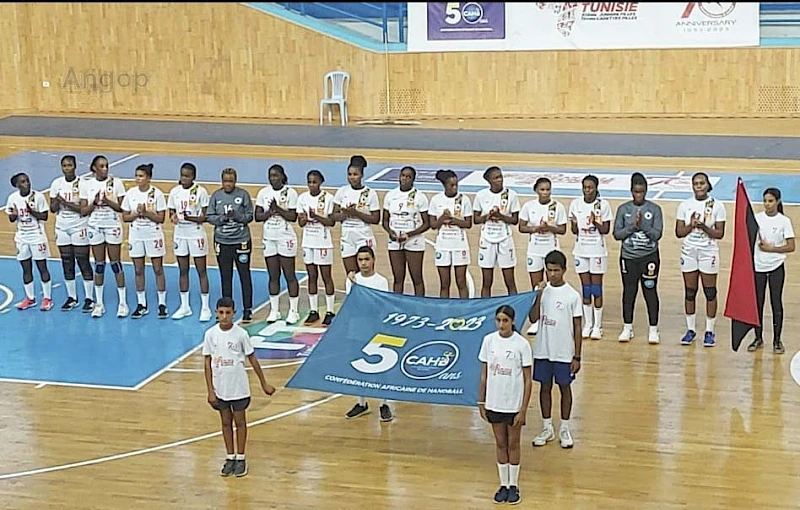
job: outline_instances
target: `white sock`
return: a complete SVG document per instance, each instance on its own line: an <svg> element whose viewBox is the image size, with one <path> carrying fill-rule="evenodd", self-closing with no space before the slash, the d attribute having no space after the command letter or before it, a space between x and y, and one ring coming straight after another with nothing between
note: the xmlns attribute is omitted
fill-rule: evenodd
<svg viewBox="0 0 800 510"><path fill-rule="evenodd" d="M366 401L364 397L358 397L358 404L362 406L364 406L366 405Z"/></svg>
<svg viewBox="0 0 800 510"><path fill-rule="evenodd" d="M706 331L709 332L714 332L715 330L715 318L706 318Z"/></svg>
<svg viewBox="0 0 800 510"><path fill-rule="evenodd" d="M650 326L649 329L650 334L654 334L658 332L658 326Z"/></svg>
<svg viewBox="0 0 800 510"><path fill-rule="evenodd" d="M602 307L600 308L594 308L593 313L594 313L593 318L594 316L594 328L601 328L602 326L602 321L603 309Z"/></svg>
<svg viewBox="0 0 800 510"><path fill-rule="evenodd" d="M510 483L509 478L510 480L510 473L509 464L503 464L497 463L500 481L501 485L508 488Z"/></svg>
<svg viewBox="0 0 800 510"><path fill-rule="evenodd" d="M290 312L296 312L298 311L299 297L291 297L289 298L290 304Z"/></svg>
<svg viewBox="0 0 800 510"><path fill-rule="evenodd" d="M35 299L34 288L34 282L30 282L32 283L24 284L24 288L27 299L28 298L32 300Z"/></svg>
<svg viewBox="0 0 800 510"><path fill-rule="evenodd" d="M279 312L279 296L273 296L271 295L269 299L270 301L271 311L278 312Z"/></svg>
<svg viewBox="0 0 800 510"><path fill-rule="evenodd" d="M335 294L331 295L327 295L325 296L326 302L326 306L327 312L332 313L334 313L335 298Z"/></svg>
<svg viewBox="0 0 800 510"><path fill-rule="evenodd" d="M117 290L118 291L119 303L120 305L127 306L126 292L126 288L124 287L118 287Z"/></svg>
<svg viewBox="0 0 800 510"><path fill-rule="evenodd" d="M201 298L202 306L203 309L210 309L209 300L209 294L201 294Z"/></svg>
<svg viewBox="0 0 800 510"><path fill-rule="evenodd" d="M234 460L236 459L236 455L234 454L227 454L226 456L226 460Z"/></svg>
<svg viewBox="0 0 800 510"><path fill-rule="evenodd" d="M570 420L566 419L562 419L560 423L560 426L561 430L569 430L569 426Z"/></svg>
<svg viewBox="0 0 800 510"><path fill-rule="evenodd" d="M85 281L83 282L85 297L85 299L89 299L92 300L92 293L93 285L94 287L93 281L89 280L90 281Z"/></svg>
<svg viewBox="0 0 800 510"><path fill-rule="evenodd" d="M624 332L628 332L633 331L633 324L624 324L623 326L623 330Z"/></svg>
<svg viewBox="0 0 800 510"><path fill-rule="evenodd" d="M520 466L519 464L515 465L511 464L509 466L509 482L510 486L518 486L519 474Z"/></svg>
<svg viewBox="0 0 800 510"><path fill-rule="evenodd" d="M384 399L381 402L382 407L383 405L387 405L388 407L389 403L388 400Z"/></svg>
<svg viewBox="0 0 800 510"><path fill-rule="evenodd" d="M146 293L143 291L138 291L136 292L137 298L137 302L138 304L146 307Z"/></svg>
<svg viewBox="0 0 800 510"><path fill-rule="evenodd" d="M584 325L590 327L593 323L593 306L585 304L583 306L583 313Z"/></svg>
<svg viewBox="0 0 800 510"><path fill-rule="evenodd" d="M310 311L318 311L318 294L310 294L308 295L309 301Z"/></svg>
<svg viewBox="0 0 800 510"><path fill-rule="evenodd" d="M65 286L67 290L68 296L73 299L77 299L76 288L76 284L75 280L66 280L65 282Z"/></svg>
<svg viewBox="0 0 800 510"><path fill-rule="evenodd" d="M552 428L552 418L543 418L543 427L546 428Z"/></svg>
<svg viewBox="0 0 800 510"><path fill-rule="evenodd" d="M103 293L104 285L96 285L94 286L95 294L95 303L100 306L104 306L103 297Z"/></svg>
<svg viewBox="0 0 800 510"><path fill-rule="evenodd" d="M49 282L42 282L43 291L43 295L44 299L51 299L52 281L47 281Z"/></svg>
<svg viewBox="0 0 800 510"><path fill-rule="evenodd" d="M693 315L686 315L687 330L696 331L696 314L691 314Z"/></svg>
<svg viewBox="0 0 800 510"><path fill-rule="evenodd" d="M235 459L236 460L241 460L241 461L245 460L245 454L236 454Z"/></svg>
<svg viewBox="0 0 800 510"><path fill-rule="evenodd" d="M166 291L157 291L158 300L158 304L161 305L166 305Z"/></svg>
<svg viewBox="0 0 800 510"><path fill-rule="evenodd" d="M181 308L188 309L189 307L189 292L180 292Z"/></svg>

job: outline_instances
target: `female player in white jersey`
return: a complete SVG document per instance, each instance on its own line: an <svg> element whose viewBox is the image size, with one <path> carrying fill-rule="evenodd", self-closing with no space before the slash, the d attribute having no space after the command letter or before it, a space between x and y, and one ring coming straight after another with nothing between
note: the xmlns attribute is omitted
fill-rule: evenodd
<svg viewBox="0 0 800 510"><path fill-rule="evenodd" d="M681 269L683 274L685 293L685 308L687 331L680 341L682 345L691 345L696 337L696 311L695 302L698 289L698 279L702 284L706 302L706 328L704 338L704 346L712 348L715 344L715 321L717 309L717 290L716 286L720 263L718 240L724 237L725 230L726 212L723 204L709 195L713 188L707 174L698 171L692 178L693 197L682 202L678 207L675 232L677 237L684 239L681 254Z"/></svg>
<svg viewBox="0 0 800 510"><path fill-rule="evenodd" d="M470 260L470 256L467 232L472 226L473 217L472 203L468 196L458 192L458 176L451 170L438 170L435 178L442 183L444 191L436 195L430 200L429 213L431 228L438 231L435 247L436 252L435 261L440 280L440 297L449 299L451 282L451 266L455 275L456 285L460 299L465 299L469 297L466 275Z"/></svg>
<svg viewBox="0 0 800 510"><path fill-rule="evenodd" d="M529 201L524 204L520 212L519 232L530 235L527 250L527 266L532 288L536 288L544 278L545 258L551 251L560 249L560 244L557 236L566 234L567 216L564 206L558 201L551 199L552 185L551 181L545 177L539 177L533 187L534 192L538 195L538 199ZM531 335L537 334L538 328L538 322L532 324L527 333Z"/></svg>
<svg viewBox="0 0 800 510"><path fill-rule="evenodd" d="M10 222L16 223L16 232L14 238L17 252L16 257L22 266L24 290L26 297L15 306L21 311L36 305L33 277L32 260L36 262L43 288L43 298L40 310L47 311L52 308L51 290L52 286L50 274L47 265L47 259L50 254L48 241L45 230L45 223L48 217L48 205L43 193L32 190L30 178L24 173L18 173L11 177L11 185L18 189L9 196L6 206L6 210Z"/></svg>
<svg viewBox="0 0 800 510"><path fill-rule="evenodd" d="M568 215L571 223L571 232L577 236L573 251L575 259L576 271L579 275L582 284L583 314L584 319L582 337L598 340L602 338L603 286L603 278L608 266L608 253L605 236L609 234L613 217L612 210L609 202L599 196L598 186L599 180L593 175L587 175L582 181L583 197L573 200L570 206Z"/></svg>
<svg viewBox="0 0 800 510"><path fill-rule="evenodd" d="M117 213L122 212L121 203L126 192L122 180L109 175L109 165L106 157L99 155L93 158L90 167L94 175L82 181L80 186L81 214L89 217L87 225L90 243L95 261L95 304L91 316L98 318L105 314L103 295L106 253L116 279L119 301L117 317L126 317L129 312L126 296L125 278L121 261L121 247L123 240L122 224Z"/></svg>
<svg viewBox="0 0 800 510"><path fill-rule="evenodd" d="M295 271L295 260L297 252L297 238L291 223L297 221L297 207L298 193L288 185L288 178L282 166L275 164L268 169L269 186L262 188L257 195L255 207L255 221L264 222L263 233L264 256L269 275L269 290L271 310L266 322L273 323L281 319L279 308L280 278L282 272L287 283L290 303L289 311L286 320L286 324L296 324L300 319L298 310L299 294L299 286Z"/></svg>
<svg viewBox="0 0 800 510"><path fill-rule="evenodd" d="M308 273L308 280L309 314L305 321L306 325L314 324L320 319L318 301L318 279L321 274L325 289L326 311L322 324L328 326L334 318L335 288L332 277L333 249L332 235L330 229L335 223L332 218L334 196L320 188L324 182L324 177L319 170L310 170L307 175L307 181L308 191L300 195L297 202L298 222L303 231L302 240L303 259Z"/></svg>
<svg viewBox="0 0 800 510"><path fill-rule="evenodd" d="M66 155L61 158L62 176L55 179L50 186L50 211L56 215L55 227L56 241L60 253L68 298L61 308L62 311L68 311L78 306L75 278L75 269L76 259L83 279L85 299L82 311L86 313L91 312L93 307L93 272L90 261L87 225L88 217L81 215L80 194L80 185L81 181L76 172L76 158L72 155Z"/></svg>
<svg viewBox="0 0 800 510"><path fill-rule="evenodd" d="M168 317L166 302L166 285L163 267L163 258L166 251L162 226L165 220L167 205L162 191L151 184L153 164L137 166L135 173L136 186L129 189L122 202L123 220L130 223L129 235L130 255L134 265L137 300L137 307L130 318L139 319L148 313L145 285L145 256L150 258L156 282L158 301L158 318L163 319Z"/></svg>
<svg viewBox="0 0 800 510"><path fill-rule="evenodd" d="M483 177L491 186L487 189L480 190L476 195L473 204L474 224L482 224L479 246L479 263L482 273L482 282L481 297L490 297L493 283L494 269L496 265L501 268L505 284L509 295L517 293L514 274L516 262L515 249L511 226L518 224L520 205L516 191L504 187L502 171L499 167L491 166L484 172Z"/></svg>
<svg viewBox="0 0 800 510"><path fill-rule="evenodd" d="M357 155L351 158L347 171L348 185L339 188L334 197L334 220L341 223L341 256L346 274L359 271L356 255L358 248L365 246L375 248L375 239L371 226L380 223L381 216L378 195L374 190L363 184L362 180L367 163L366 159Z"/></svg>
<svg viewBox="0 0 800 510"><path fill-rule="evenodd" d="M393 274L393 293L403 293L407 266L410 274L416 296L425 296L425 287L423 277L423 265L425 246L425 239L423 235L430 227L428 212L429 203L425 195L414 187L416 171L413 167L406 166L401 169L399 177L399 186L389 191L384 198L382 226L389 236L388 248L390 262Z"/></svg>
<svg viewBox="0 0 800 510"><path fill-rule="evenodd" d="M209 282L207 272L208 238L204 226L209 200L209 196L206 189L195 182L197 170L194 164L186 162L181 165L179 184L170 191L167 201L167 205L172 223L175 225L173 236L173 246L179 269L180 307L171 317L178 320L192 315L189 298L190 273L190 256L193 258L199 281L202 305L199 320L204 323L213 317L209 302Z"/></svg>

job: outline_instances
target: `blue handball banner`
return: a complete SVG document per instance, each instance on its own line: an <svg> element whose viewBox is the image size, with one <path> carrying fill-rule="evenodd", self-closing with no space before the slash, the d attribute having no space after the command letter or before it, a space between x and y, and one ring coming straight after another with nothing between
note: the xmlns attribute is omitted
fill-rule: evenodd
<svg viewBox="0 0 800 510"><path fill-rule="evenodd" d="M417 297L378 291L355 284L332 323L304 363L285 387L401 401L451 405L476 406L480 375L479 351L484 335L496 331L495 312L500 305L509 304L516 312L515 320L518 330L522 327L535 297L535 291L511 296L462 300Z"/></svg>

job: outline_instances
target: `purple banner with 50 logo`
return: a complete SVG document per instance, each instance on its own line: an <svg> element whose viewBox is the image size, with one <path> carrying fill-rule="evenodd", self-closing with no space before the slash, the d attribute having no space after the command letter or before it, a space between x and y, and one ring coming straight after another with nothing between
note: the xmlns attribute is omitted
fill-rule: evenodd
<svg viewBox="0 0 800 510"><path fill-rule="evenodd" d="M505 2L462 2L432 3L428 2L427 7L428 40L460 40L505 39Z"/></svg>

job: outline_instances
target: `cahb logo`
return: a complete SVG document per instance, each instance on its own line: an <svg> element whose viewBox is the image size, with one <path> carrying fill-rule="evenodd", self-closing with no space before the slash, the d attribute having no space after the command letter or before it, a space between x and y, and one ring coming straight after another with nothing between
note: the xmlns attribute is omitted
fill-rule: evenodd
<svg viewBox="0 0 800 510"><path fill-rule="evenodd" d="M463 6L462 11L462 15L465 22L472 24L479 22L483 17L483 10L482 6L478 3L474 2L469 2Z"/></svg>
<svg viewBox="0 0 800 510"><path fill-rule="evenodd" d="M423 380L435 378L443 375L450 369L454 367L459 357L459 350L457 346L450 342L438 340L434 340L422 344L412 349L403 357L401 365L401 370L407 377L418 380Z"/></svg>

